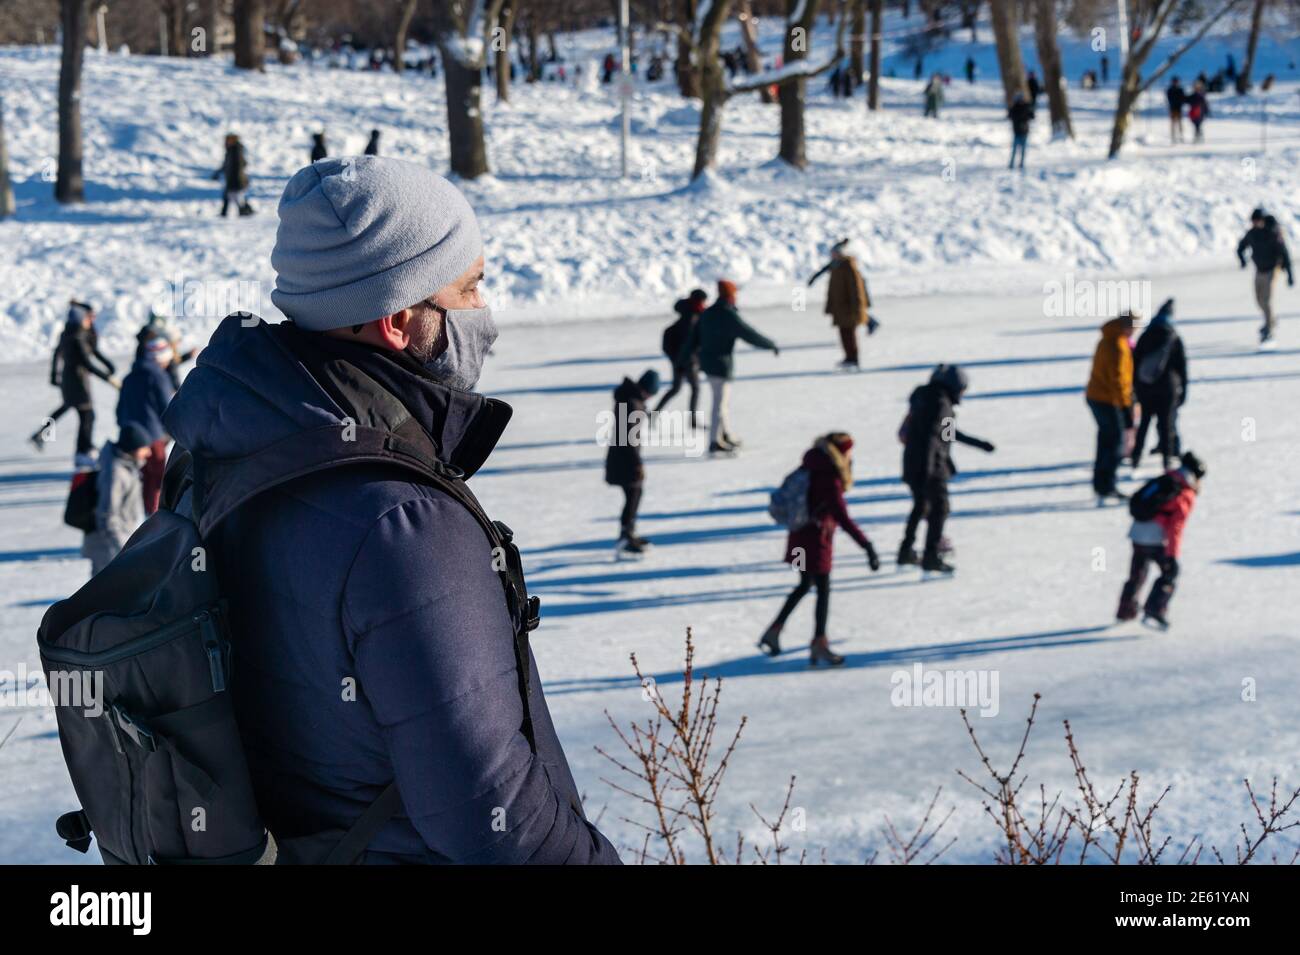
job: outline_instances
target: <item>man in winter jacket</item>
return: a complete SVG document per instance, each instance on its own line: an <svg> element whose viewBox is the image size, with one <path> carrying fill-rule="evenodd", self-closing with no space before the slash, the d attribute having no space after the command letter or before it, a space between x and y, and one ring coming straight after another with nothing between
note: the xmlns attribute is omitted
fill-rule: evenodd
<svg viewBox="0 0 1300 955"><path fill-rule="evenodd" d="M1166 498L1150 520L1134 520L1129 536L1134 546L1129 576L1122 591L1117 617L1121 622L1135 619L1138 613L1138 595L1146 578L1149 565L1154 562L1161 572L1144 605L1145 619L1163 629L1168 627L1167 609L1175 589L1179 568L1183 530L1194 505L1206 470L1204 465L1191 451L1181 456L1181 468L1169 471L1163 480L1170 487Z"/></svg>
<svg viewBox="0 0 1300 955"><path fill-rule="evenodd" d="M1246 268L1248 250L1255 265L1254 290L1257 303L1264 317L1264 322L1260 330L1261 345L1271 340L1275 329L1275 319L1272 303L1274 284L1278 270L1286 271L1288 286L1294 286L1294 278L1290 256L1276 218L1257 209L1252 212L1252 224L1237 246L1237 255L1242 269Z"/></svg>
<svg viewBox="0 0 1300 955"><path fill-rule="evenodd" d="M1019 156L1019 168L1023 171L1030 126L1035 114L1033 105L1022 92L1015 92L1012 104L1008 110L1008 117L1012 125L1013 143L1008 169L1015 168Z"/></svg>
<svg viewBox="0 0 1300 955"><path fill-rule="evenodd" d="M1170 122L1170 130L1171 142L1183 142L1183 108L1188 97L1180 82L1179 78L1175 76L1171 81L1166 91L1166 95Z"/></svg>
<svg viewBox="0 0 1300 955"><path fill-rule="evenodd" d="M605 463L605 482L621 488L624 494L624 505L620 520L621 531L618 546L620 552L634 555L643 553L650 543L636 535L635 528L645 475L640 449L649 422L645 402L658 391L660 376L653 370L647 370L636 382L627 377L614 389L613 429Z"/></svg>
<svg viewBox="0 0 1300 955"><path fill-rule="evenodd" d="M151 453L142 471L142 497L146 516L153 514L158 508L165 469L165 458L168 439L163 423L163 415L176 389L167 370L172 363L174 355L170 341L158 335L147 341L142 347L131 370L124 378L116 412L117 422L120 428L130 425L138 425L148 437Z"/></svg>
<svg viewBox="0 0 1300 955"><path fill-rule="evenodd" d="M588 819L549 714L527 638L536 610L502 583L511 532L498 522L496 538L464 482L484 464L513 414L510 406L473 392L497 329L479 288L484 266L478 222L461 192L425 166L383 157L327 158L298 171L284 188L271 263L278 276L271 300L291 321L272 326L235 314L221 324L164 415L178 467L192 456L201 480L233 461L251 481L273 467L301 476L242 501L209 535L209 558L226 590L238 671L230 686L260 811L281 848L349 827L393 784L401 806L370 841L363 863L618 863L616 851ZM352 463L305 470L285 447Z"/></svg>
<svg viewBox="0 0 1300 955"><path fill-rule="evenodd" d="M900 435L904 444L902 478L911 491L913 502L896 562L900 565L914 565L919 562L914 546L920 523L925 518L928 522L924 552L919 564L924 570L950 574L954 568L943 559L940 549L944 527L949 511L948 480L958 471L951 457L951 446L954 441L990 452L996 450L990 442L966 434L955 428L955 410L968 386L968 376L959 366L940 364L934 371L929 382L913 391L909 401L909 411Z"/></svg>
<svg viewBox="0 0 1300 955"><path fill-rule="evenodd" d="M879 571L880 562L872 543L849 514L844 495L852 485L852 437L845 432L833 432L819 439L804 455L801 466L808 474L807 506L810 522L802 527L791 527L787 539L785 561L799 572L799 581L760 640L758 647L770 656L781 654L779 638L784 625L804 596L815 586L817 591L813 637L810 647L810 666L826 663L831 666L843 666L844 658L830 649L827 631L834 534L837 528L843 529L865 552L872 572Z"/></svg>
<svg viewBox="0 0 1300 955"><path fill-rule="evenodd" d="M39 450L43 450L50 428L69 410L76 410L79 422L75 451L76 458L87 465L94 461L93 431L95 416L89 380L92 375L118 388L120 384L115 377L116 369L113 363L98 350L94 329L95 312L89 304L74 301L70 305L66 324L52 357L50 383L60 388L62 403L29 439Z"/></svg>
<svg viewBox="0 0 1300 955"><path fill-rule="evenodd" d="M735 453L741 443L731 436L729 428L729 402L731 381L734 375L734 349L737 339L743 340L756 347L770 350L779 356L779 348L774 342L751 327L741 318L736 304L737 286L729 280L719 280L718 285L718 298L700 317L687 339L678 360L686 361L697 354L700 367L710 382L712 402L709 440L711 454Z"/></svg>
<svg viewBox="0 0 1300 955"><path fill-rule="evenodd" d="M105 442L97 462L96 489L95 530L85 534L81 554L91 560L93 576L99 573L121 550L127 540L144 520L143 502L141 490L141 468L151 454L148 436L138 424L128 424L122 428L117 442Z"/></svg>
<svg viewBox="0 0 1300 955"><path fill-rule="evenodd" d="M1108 498L1123 499L1127 498L1116 486L1118 468L1123 456L1125 430L1134 426L1133 358L1129 339L1135 326L1135 316L1129 312L1105 323L1101 329L1102 337L1096 348L1085 398L1098 427L1093 478L1093 488L1101 504Z"/></svg>
<svg viewBox="0 0 1300 955"><path fill-rule="evenodd" d="M702 289L694 289L686 298L680 299L673 305L678 317L664 332L662 340L663 351L673 365L673 379L670 387L655 407L656 414L661 411L685 384L689 385L690 394L689 405L691 428L698 427L697 411L699 366L697 356L693 353L684 353L684 347L696 323L706 307L707 293Z"/></svg>
<svg viewBox="0 0 1300 955"><path fill-rule="evenodd" d="M1188 375L1185 347L1172 322L1174 303L1172 297L1164 303L1138 340L1133 357L1135 394L1141 413L1129 462L1135 469L1140 465L1149 428L1154 418L1158 438L1157 449L1163 458L1164 470L1169 471L1173 458L1180 453L1180 441L1177 428L1178 411L1186 400Z"/></svg>
<svg viewBox="0 0 1300 955"><path fill-rule="evenodd" d="M249 185L246 156L243 145L236 135L228 133L225 139L225 152L222 166L211 176L215 180L224 179L223 200L220 216L227 217L231 203L235 205L240 216L252 215L254 211L246 199L246 191Z"/></svg>
<svg viewBox="0 0 1300 955"><path fill-rule="evenodd" d="M1187 96L1188 117L1194 128L1194 142L1198 143L1203 142L1203 123L1210 113L1209 103L1206 94L1206 84L1199 78L1194 84L1192 92Z"/></svg>
<svg viewBox="0 0 1300 955"><path fill-rule="evenodd" d="M848 243L845 239L831 248L831 262L809 281L809 286L824 272L829 271L830 276L824 312L831 316L832 324L838 329L845 357L839 366L844 369L856 370L860 367L857 341L858 327L868 323L869 295L855 258L848 253Z"/></svg>

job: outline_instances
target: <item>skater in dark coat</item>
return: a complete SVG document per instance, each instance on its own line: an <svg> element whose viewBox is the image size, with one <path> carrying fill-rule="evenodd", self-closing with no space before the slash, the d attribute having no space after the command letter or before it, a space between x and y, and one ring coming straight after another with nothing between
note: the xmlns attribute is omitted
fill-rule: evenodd
<svg viewBox="0 0 1300 955"><path fill-rule="evenodd" d="M1149 566L1154 561L1161 573L1146 601L1144 608L1145 618L1162 629L1168 628L1167 609L1174 592L1178 575L1183 531L1192 510L1206 470L1204 465L1191 451L1181 456L1181 467L1166 474L1172 493L1150 520L1135 520L1128 534L1134 545L1129 577L1124 586L1116 618L1122 621L1135 619L1138 613L1138 595L1146 578Z"/></svg>
<svg viewBox="0 0 1300 955"><path fill-rule="evenodd" d="M1184 344L1173 325L1173 299L1169 299L1161 307L1139 339L1134 350L1134 390L1141 413L1129 462L1135 469L1140 465L1149 428L1154 418L1158 439L1157 448L1162 456L1164 469L1169 471L1173 460L1181 451L1176 419L1179 409L1186 400L1188 375Z"/></svg>
<svg viewBox="0 0 1300 955"><path fill-rule="evenodd" d="M1008 117L1012 125L1013 137L1013 145L1008 168L1016 168L1018 155L1020 170L1024 169L1025 159L1030 125L1035 115L1032 102L1028 101L1022 92L1017 92L1014 96L1012 104L1008 110Z"/></svg>
<svg viewBox="0 0 1300 955"><path fill-rule="evenodd" d="M44 424L28 439L40 450L44 449L48 429L69 410L77 411L79 423L75 454L88 464L94 453L93 432L95 417L89 382L92 375L118 388L122 386L115 377L116 369L113 363L98 350L94 327L95 312L89 304L74 301L70 304L67 321L52 357L50 383L61 390L62 403L51 413Z"/></svg>
<svg viewBox="0 0 1300 955"><path fill-rule="evenodd" d="M817 592L813 638L810 647L810 666L825 663L831 666L843 665L844 658L830 650L827 631L834 534L837 527L849 534L865 551L872 571L879 570L880 563L873 545L849 514L844 495L852 483L851 464L852 437L844 432L833 432L817 440L803 457L802 466L809 473L808 502L809 523L805 527L791 529L788 535L785 561L800 572L799 582L787 598L774 621L762 636L759 647L773 657L780 653L779 636L787 620L804 596L815 586Z"/></svg>
<svg viewBox="0 0 1300 955"><path fill-rule="evenodd" d="M310 154L310 161L313 163L328 156L328 152L325 140L325 133L314 133L312 137L313 143Z"/></svg>
<svg viewBox="0 0 1300 955"><path fill-rule="evenodd" d="M606 457L605 480L607 484L622 488L624 495L624 505L620 519L619 552L640 555L650 543L636 535L635 526L645 478L641 449L650 422L645 403L659 389L659 375L653 370L647 370L636 382L627 377L614 389L613 429Z"/></svg>
<svg viewBox="0 0 1300 955"><path fill-rule="evenodd" d="M941 551L944 527L949 511L948 480L958 471L951 457L951 444L955 441L989 452L996 450L992 443L966 434L954 428L955 410L968 386L967 374L957 365L940 364L934 371L928 383L914 390L909 400L909 411L899 434L904 444L902 478L911 491L913 502L896 562L901 566L918 564L914 544L922 519L928 520L924 551L920 561L921 567L928 571L951 573L954 568L943 559Z"/></svg>
<svg viewBox="0 0 1300 955"><path fill-rule="evenodd" d="M149 349L151 343L159 337L171 344L171 363L165 368L173 386L173 390L178 390L180 386L180 366L193 360L199 351L195 348L181 349L181 337L175 328L170 325L164 317L151 312L149 318L144 326L136 333L137 347L134 360L138 361Z"/></svg>
<svg viewBox="0 0 1300 955"><path fill-rule="evenodd" d="M173 359L170 341L160 336L149 340L124 379L116 411L117 422L120 428L135 426L146 436L151 453L141 472L142 493L145 517L152 515L158 508L165 469L168 438L163 423L163 415L176 390L167 370Z"/></svg>
<svg viewBox="0 0 1300 955"><path fill-rule="evenodd" d="M251 215L254 211L246 198L249 181L247 170L247 162L244 148L238 137L233 134L227 134L225 141L225 154L222 166L212 175L214 180L224 179L223 200L221 214L224 217L228 215L229 207L233 203L241 216Z"/></svg>
<svg viewBox="0 0 1300 955"><path fill-rule="evenodd" d="M770 350L779 357L779 346L743 321L737 307L737 286L729 280L719 280L718 285L718 298L700 317L690 332L679 359L686 360L697 353L700 367L711 385L712 401L709 442L711 454L736 452L741 443L730 434L729 405L731 382L734 375L734 349L737 340L743 340L756 347Z"/></svg>
<svg viewBox="0 0 1300 955"><path fill-rule="evenodd" d="M1251 227L1239 242L1236 252L1242 269L1247 267L1247 251L1256 268L1254 287L1256 301L1264 317L1260 332L1261 345L1272 339L1276 322L1272 303L1274 282L1279 271L1285 271L1289 287L1295 285L1291 259L1276 218L1267 214L1261 209L1255 209L1251 216Z"/></svg>
<svg viewBox="0 0 1300 955"><path fill-rule="evenodd" d="M1187 100L1187 95L1178 77L1173 77L1166 91L1166 95L1170 122L1170 130L1171 142L1183 142L1183 108Z"/></svg>
<svg viewBox="0 0 1300 955"><path fill-rule="evenodd" d="M707 293L702 289L694 289L687 297L677 301L673 308L679 317L664 332L661 347L673 366L673 379L670 387L657 404L654 412L659 413L679 392L685 383L689 386L690 393L689 406L691 428L698 427L697 412L699 381L699 365L697 353L684 351L684 347L707 304Z"/></svg>

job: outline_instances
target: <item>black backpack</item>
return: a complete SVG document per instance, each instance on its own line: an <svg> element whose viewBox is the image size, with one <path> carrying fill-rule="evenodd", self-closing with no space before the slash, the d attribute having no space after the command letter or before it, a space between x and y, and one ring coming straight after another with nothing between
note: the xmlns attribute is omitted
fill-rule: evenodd
<svg viewBox="0 0 1300 955"><path fill-rule="evenodd" d="M87 533L97 530L96 513L98 498L97 484L98 480L98 471L90 470L84 470L73 473L63 519L66 525Z"/></svg>
<svg viewBox="0 0 1300 955"><path fill-rule="evenodd" d="M231 654L226 607L205 541L226 515L257 494L316 471L356 464L386 463L410 472L461 502L480 522L496 554L504 555L500 572L515 628L515 647L523 709L522 732L536 751L528 705L528 633L538 625L539 600L527 595L520 558L509 528L486 517L457 469L439 462L429 437L409 419L399 432L359 425L341 457L337 426L305 431L239 461L194 460L179 448L169 463L163 508L147 519L108 566L70 597L49 607L37 634L40 656L55 703L61 748L82 808L59 817L55 828L70 847L86 853L95 834L105 864L254 863L270 856L228 690L239 669ZM276 841L277 863L350 864L359 858L372 838L402 806L394 783L367 809L350 830L326 832Z"/></svg>
<svg viewBox="0 0 1300 955"><path fill-rule="evenodd" d="M1130 498L1129 505L1130 514L1137 521L1152 521L1162 509L1180 493L1182 487L1170 474L1164 474L1149 480Z"/></svg>

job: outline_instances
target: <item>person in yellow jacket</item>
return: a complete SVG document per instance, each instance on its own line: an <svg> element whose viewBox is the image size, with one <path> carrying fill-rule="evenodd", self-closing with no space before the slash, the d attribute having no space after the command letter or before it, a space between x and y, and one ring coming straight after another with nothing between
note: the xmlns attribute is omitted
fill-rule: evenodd
<svg viewBox="0 0 1300 955"><path fill-rule="evenodd" d="M809 287L824 273L829 272L829 282L824 312L831 316L832 324L838 329L845 357L838 367L847 370L858 370L860 366L857 339L858 327L869 323L868 310L871 303L864 279L845 238L832 247L830 262L808 281Z"/></svg>
<svg viewBox="0 0 1300 955"><path fill-rule="evenodd" d="M1109 498L1122 499L1128 497L1116 488L1117 472L1123 456L1125 432L1134 422L1133 361L1130 339L1139 317L1127 312L1106 322L1101 328L1102 337L1095 351L1086 392L1087 403L1096 421L1098 429L1093 485L1100 506Z"/></svg>

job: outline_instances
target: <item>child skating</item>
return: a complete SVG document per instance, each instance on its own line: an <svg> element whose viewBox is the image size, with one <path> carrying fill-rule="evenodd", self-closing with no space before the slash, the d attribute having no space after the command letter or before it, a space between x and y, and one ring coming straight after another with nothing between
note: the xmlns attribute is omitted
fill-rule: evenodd
<svg viewBox="0 0 1300 955"><path fill-rule="evenodd" d="M1168 628L1168 606L1175 590L1184 527L1193 508L1206 468L1192 452L1181 455L1181 466L1147 483L1130 500L1130 511L1135 519L1128 535L1134 545L1129 575L1122 592L1116 619L1122 621L1136 620L1139 610L1138 594L1146 579L1150 563L1154 562L1161 572L1143 606L1144 622L1163 630Z"/></svg>

